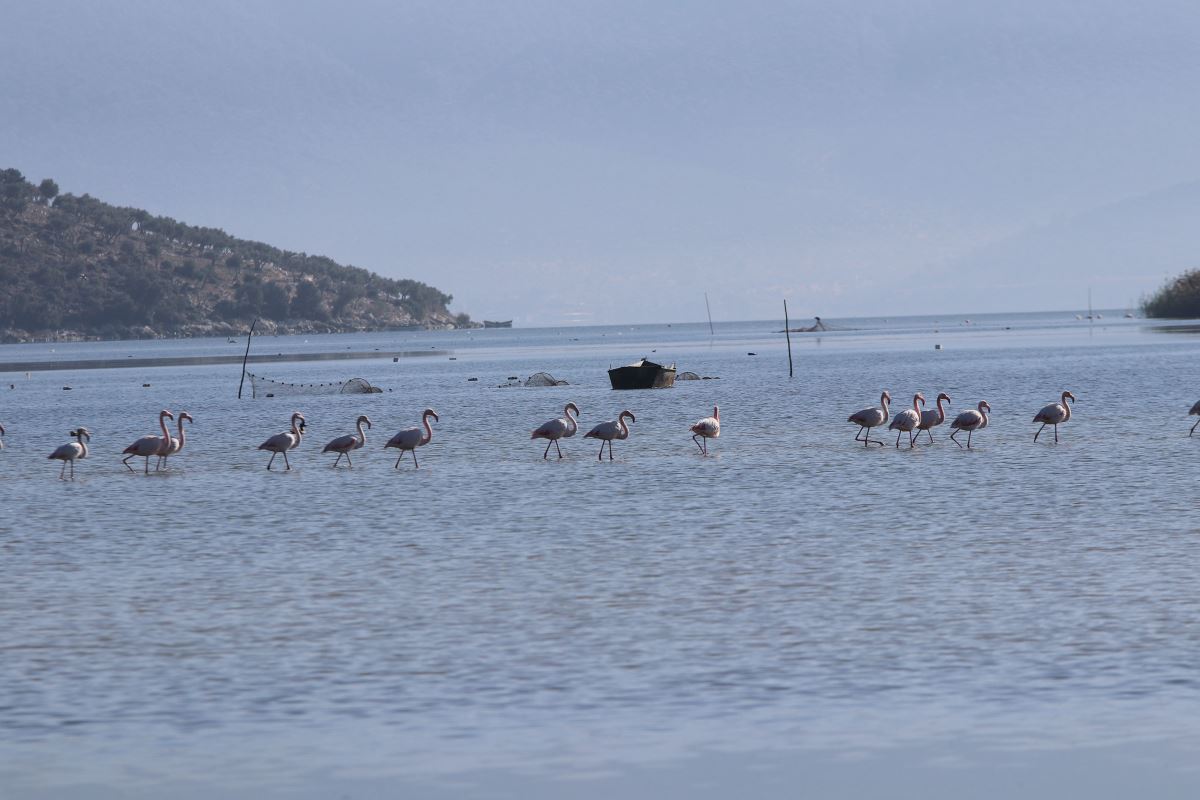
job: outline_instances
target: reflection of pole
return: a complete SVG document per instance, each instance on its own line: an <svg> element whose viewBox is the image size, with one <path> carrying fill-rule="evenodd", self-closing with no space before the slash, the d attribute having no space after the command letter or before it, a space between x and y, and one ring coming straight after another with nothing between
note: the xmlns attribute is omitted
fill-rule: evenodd
<svg viewBox="0 0 1200 800"><path fill-rule="evenodd" d="M254 328L258 320L256 317L250 327L247 338L247 343L243 363L243 367L241 379L239 383L238 398L240 400L242 396L242 391L246 374L246 368L251 341Z"/></svg>
<svg viewBox="0 0 1200 800"><path fill-rule="evenodd" d="M712 322L711 315L711 310L709 304L708 296L705 291L706 310L708 315L708 320L710 327L710 336L714 335Z"/></svg>
<svg viewBox="0 0 1200 800"><path fill-rule="evenodd" d="M788 315L786 299L784 299L785 325L785 333L787 338L787 342L789 363L789 377L793 377L793 365L790 338L790 327Z"/></svg>

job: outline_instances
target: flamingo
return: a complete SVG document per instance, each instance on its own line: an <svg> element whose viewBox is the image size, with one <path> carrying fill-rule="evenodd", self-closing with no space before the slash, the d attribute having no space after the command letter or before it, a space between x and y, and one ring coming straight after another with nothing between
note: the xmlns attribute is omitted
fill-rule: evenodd
<svg viewBox="0 0 1200 800"><path fill-rule="evenodd" d="M291 429L272 436L259 445L257 449L270 451L273 453L266 469L270 470L275 456L282 453L285 460L286 469L290 471L290 464L287 457L287 451L295 448L300 444L306 429L306 419L300 412L294 412L291 417Z"/></svg>
<svg viewBox="0 0 1200 800"><path fill-rule="evenodd" d="M922 393L914 394L913 409L905 409L897 413L888 428L897 431L896 448L898 448L901 433L908 432L910 439L910 448L914 447L913 432L920 424L922 417L921 407L926 402Z"/></svg>
<svg viewBox="0 0 1200 800"><path fill-rule="evenodd" d="M859 436L866 432L865 436L862 440L865 446L869 443L875 443L883 446L882 442L869 439L869 432L871 428L880 426L888 422L889 416L889 405L891 397L889 392L883 391L881 397L881 408L866 408L849 416L848 421L860 426L860 431L856 433L855 440L860 441Z"/></svg>
<svg viewBox="0 0 1200 800"><path fill-rule="evenodd" d="M1200 400L1194 404L1189 412L1189 415L1200 415ZM1200 420L1193 426L1188 435L1192 436L1196 427L1200 425ZM3 428L0 426L0 436L3 432ZM0 447L2 447L2 443L0 443Z"/></svg>
<svg viewBox="0 0 1200 800"><path fill-rule="evenodd" d="M189 422L194 422L193 418L188 412L184 411L180 415L177 421L178 431L178 437L171 437L169 445L166 452L159 455L159 459L156 469L166 469L167 456L174 455L182 450L186 442L186 437L183 424L185 420Z"/></svg>
<svg viewBox="0 0 1200 800"><path fill-rule="evenodd" d="M634 414L627 410L622 410L616 421L606 421L597 425L585 435L585 438L594 438L602 440L600 451L598 455L598 460L602 459L605 441L608 443L610 460L613 460L612 449L612 443L613 439L626 440L629 435L629 429L623 418L628 417L631 422L637 422Z"/></svg>
<svg viewBox="0 0 1200 800"><path fill-rule="evenodd" d="M122 451L127 456L121 461L131 472L135 471L127 462L134 457L143 457L145 461L145 474L148 474L148 461L151 456L163 456L170 447L171 439L165 420L169 418L174 420L174 415L170 411L163 409L159 415L159 422L162 432L162 436L149 435L141 437Z"/></svg>
<svg viewBox="0 0 1200 800"><path fill-rule="evenodd" d="M432 440L432 429L428 420L431 416L435 421L441 421L433 409L427 407L422 414L421 423L424 429L417 427L402 430L395 434L385 445L385 449L394 447L400 450L400 454L394 466L397 470L404 451L412 452L415 468L419 468L416 453L416 448L427 444Z"/></svg>
<svg viewBox="0 0 1200 800"><path fill-rule="evenodd" d="M544 423L532 432L531 439L543 438L549 440L543 458L547 459L550 445L554 444L557 450L559 459L563 457L558 439L572 437L578 430L577 420L580 413L579 409L574 402L568 402L564 408L564 417L557 418ZM571 411L575 411L572 417Z"/></svg>
<svg viewBox="0 0 1200 800"><path fill-rule="evenodd" d="M713 416L701 419L690 427L693 434L693 440L701 450L703 454L707 456L707 439L720 437L719 407L714 406Z"/></svg>
<svg viewBox="0 0 1200 800"><path fill-rule="evenodd" d="M1055 442L1058 443L1057 425L1071 420L1071 409L1068 399L1073 402L1077 398L1069 391L1063 391L1060 402L1048 404L1037 413L1032 421L1036 423L1040 422L1041 426L1035 435L1034 442L1036 442L1039 435L1046 425L1054 425Z"/></svg>
<svg viewBox="0 0 1200 800"><path fill-rule="evenodd" d="M369 429L373 425L366 415L360 415L356 421L357 434L341 436L331 441L323 448L322 452L337 452L338 456L332 467L336 468L343 455L347 458L348 466L352 467L350 456L350 451L361 448L365 445L366 437L363 427L364 423Z"/></svg>
<svg viewBox="0 0 1200 800"><path fill-rule="evenodd" d="M941 425L945 420L945 412L941 405L943 401L949 403L951 400L947 393L942 392L938 394L936 403L937 411L922 411L921 417L921 421L917 429L919 438L919 431L925 431L929 437L930 443L933 443L931 428Z"/></svg>
<svg viewBox="0 0 1200 800"><path fill-rule="evenodd" d="M64 475L68 462L71 467L71 480L74 476L74 462L79 459L87 458L88 450L86 442L90 440L90 433L85 427L81 427L68 433L72 436L76 437L77 441L61 445L52 452L47 458L52 460L56 459L64 462L60 475L60 479L64 479Z"/></svg>
<svg viewBox="0 0 1200 800"><path fill-rule="evenodd" d="M959 414L952 423L951 428L955 430L950 437L961 448L962 444L957 441L956 436L959 431L968 430L968 437L967 450L971 445L971 436L975 430L980 430L986 427L988 423L988 414L991 410L990 404L982 400L978 403L977 410L968 410Z"/></svg>

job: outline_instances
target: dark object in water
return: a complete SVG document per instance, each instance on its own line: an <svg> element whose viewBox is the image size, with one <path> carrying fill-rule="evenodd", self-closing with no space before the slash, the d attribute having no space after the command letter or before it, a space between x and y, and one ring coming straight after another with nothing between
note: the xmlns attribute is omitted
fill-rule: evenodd
<svg viewBox="0 0 1200 800"><path fill-rule="evenodd" d="M613 390L668 388L673 387L676 376L676 369L674 364L668 367L643 359L632 364L607 370Z"/></svg>
<svg viewBox="0 0 1200 800"><path fill-rule="evenodd" d="M484 328L512 328L512 320L504 321L496 321L484 320L483 323Z"/></svg>

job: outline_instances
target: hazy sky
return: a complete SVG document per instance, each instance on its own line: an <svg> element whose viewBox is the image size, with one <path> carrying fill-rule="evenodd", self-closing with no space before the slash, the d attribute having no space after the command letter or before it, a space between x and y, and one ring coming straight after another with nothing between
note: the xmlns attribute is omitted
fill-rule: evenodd
<svg viewBox="0 0 1200 800"><path fill-rule="evenodd" d="M1078 308L1092 286L1097 306L1124 306L1200 259L1200 11L1195 2L896 2L514 2L74 1L0 0L0 166L15 166L35 181L53 176L62 188L401 277L421 279L455 295L454 310L523 324L702 320L707 290L717 319L777 318L785 296L794 317Z"/></svg>

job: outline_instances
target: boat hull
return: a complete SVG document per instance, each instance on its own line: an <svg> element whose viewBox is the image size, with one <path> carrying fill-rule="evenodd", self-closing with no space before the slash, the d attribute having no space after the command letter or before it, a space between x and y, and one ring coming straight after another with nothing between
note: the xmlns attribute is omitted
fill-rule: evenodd
<svg viewBox="0 0 1200 800"><path fill-rule="evenodd" d="M675 366L667 367L649 362L615 368L608 371L611 385L614 390L646 389L669 388L673 386L676 375Z"/></svg>

